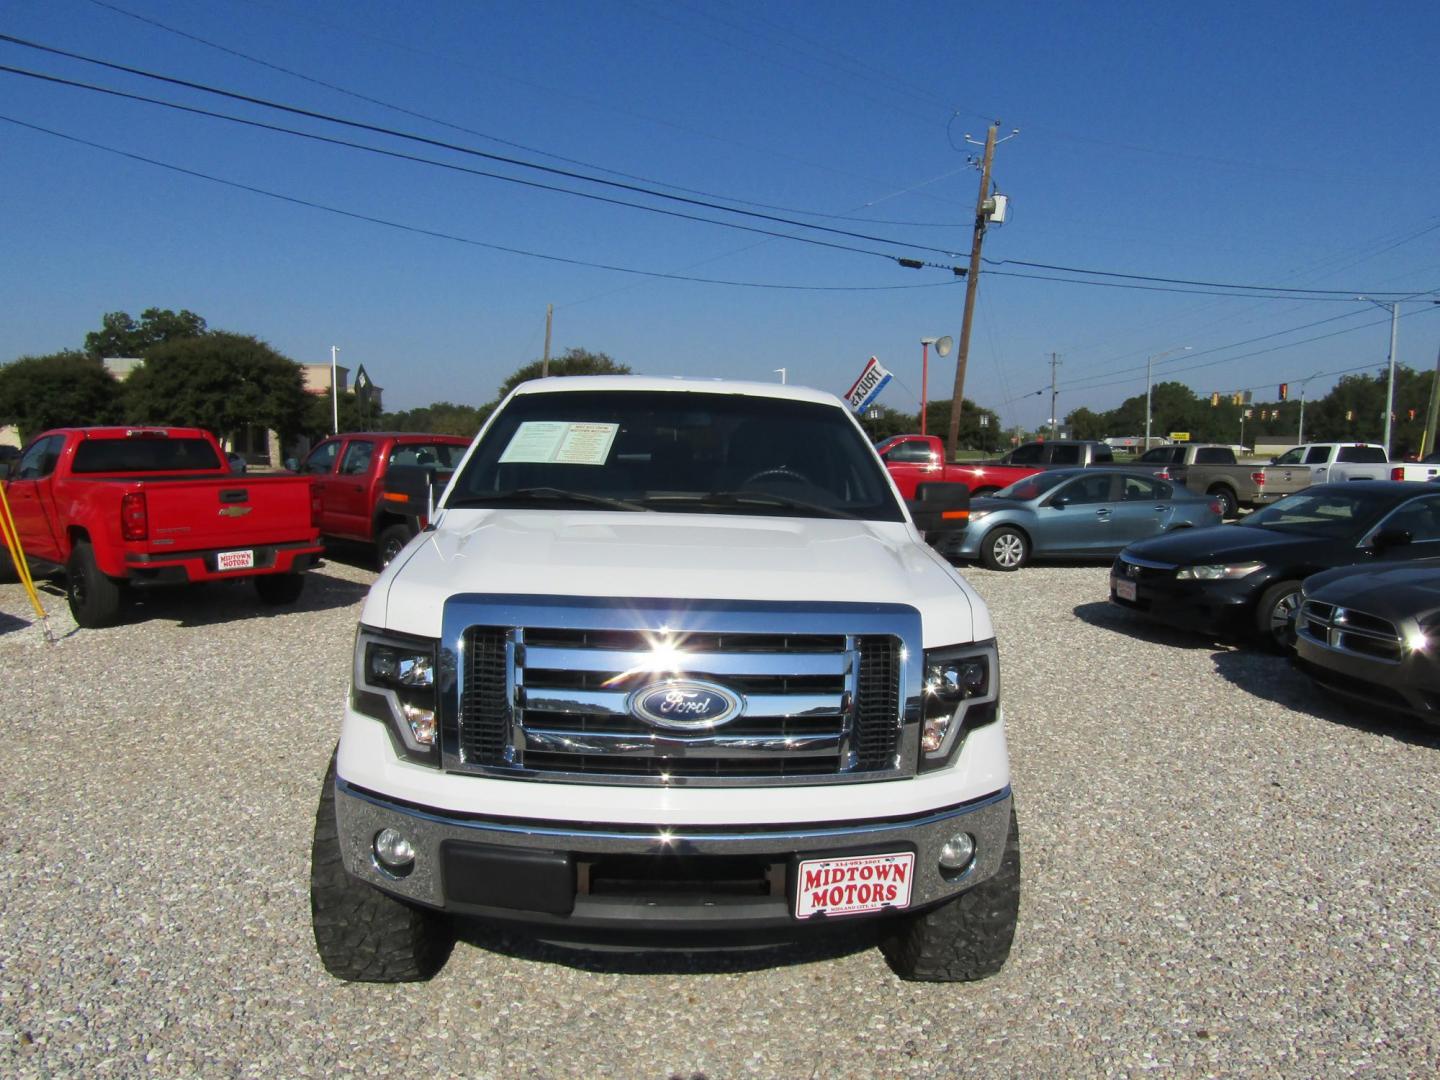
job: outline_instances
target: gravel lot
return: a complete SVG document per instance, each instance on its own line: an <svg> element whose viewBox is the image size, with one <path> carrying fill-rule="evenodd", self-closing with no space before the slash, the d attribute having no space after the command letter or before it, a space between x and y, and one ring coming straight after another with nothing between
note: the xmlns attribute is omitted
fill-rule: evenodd
<svg viewBox="0 0 1440 1080"><path fill-rule="evenodd" d="M429 1076L1121 1076L1153 1069L1188 1075L1433 1075L1440 1066L1440 895L1440 739L1420 729L1357 715L1325 701L1282 661L1135 624L1107 605L1104 567L1037 567L1013 575L968 572L997 617L1025 864L1021 928L1009 967L991 981L958 987L900 984L863 940L838 948L656 958L570 953L475 929L431 984L385 988L338 984L320 969L310 938L306 873L315 797L336 734L357 610L373 573L331 561L293 612L264 614L241 587L155 597L129 626L76 633L58 591L45 597L60 643L46 647L19 586L0 587L3 723L11 755L0 788L5 824L0 882L0 1075Z"/></svg>

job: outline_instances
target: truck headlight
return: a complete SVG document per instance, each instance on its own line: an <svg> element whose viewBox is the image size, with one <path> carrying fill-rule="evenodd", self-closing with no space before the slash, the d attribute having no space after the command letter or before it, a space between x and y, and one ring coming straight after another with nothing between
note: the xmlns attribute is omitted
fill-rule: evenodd
<svg viewBox="0 0 1440 1080"><path fill-rule="evenodd" d="M397 750L408 759L434 765L439 764L439 733L436 708L437 670L435 640L385 632L361 626L356 637L352 695L352 705L357 711L387 723Z"/></svg>
<svg viewBox="0 0 1440 1080"><path fill-rule="evenodd" d="M925 654L921 710L921 771L946 765L959 743L960 733L994 720L998 714L999 675L997 654L994 642L927 650Z"/></svg>
<svg viewBox="0 0 1440 1080"><path fill-rule="evenodd" d="M1230 580L1243 578L1265 567L1263 562L1253 561L1244 563L1185 566L1180 567L1176 574L1177 580Z"/></svg>

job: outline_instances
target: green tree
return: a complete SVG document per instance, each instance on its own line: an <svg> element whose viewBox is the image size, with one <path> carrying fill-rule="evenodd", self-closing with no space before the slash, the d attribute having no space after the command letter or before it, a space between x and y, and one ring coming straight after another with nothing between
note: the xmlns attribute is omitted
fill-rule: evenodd
<svg viewBox="0 0 1440 1080"><path fill-rule="evenodd" d="M0 423L13 423L19 428L23 441L48 428L112 423L120 419L120 386L99 361L76 351L63 352L37 357L22 357L0 368Z"/></svg>
<svg viewBox="0 0 1440 1080"><path fill-rule="evenodd" d="M579 348L569 348L560 357L552 357L548 364L550 376L630 374L631 370L628 366L617 363L605 353L595 353ZM501 384L496 399L502 399L516 386L522 382L541 377L544 360L537 360L520 368Z"/></svg>
<svg viewBox="0 0 1440 1080"><path fill-rule="evenodd" d="M983 409L969 399L963 399L958 434L958 446L962 449L977 449L989 451L1001 446L1004 440L998 415L989 409ZM952 401L944 398L928 402L926 426L928 433L940 436L943 441L948 439ZM918 425L911 431L918 431Z"/></svg>
<svg viewBox="0 0 1440 1080"><path fill-rule="evenodd" d="M153 347L172 341L203 336L208 332L205 320L191 311L183 310L177 313L168 309L149 308L143 312L138 322L125 312L110 312L102 316L102 329L86 334L85 351L96 359L111 357L146 357Z"/></svg>
<svg viewBox="0 0 1440 1080"><path fill-rule="evenodd" d="M1107 425L1107 414L1098 414L1085 407L1079 407L1063 418L1065 425L1069 430L1072 438L1087 440L1100 440L1110 435Z"/></svg>
<svg viewBox="0 0 1440 1080"><path fill-rule="evenodd" d="M303 430L311 398L304 393L300 366L254 337L224 332L210 332L201 337L176 339L152 347L144 365L131 374L125 385L126 413L139 422L192 425L205 428L222 437L248 425L273 429L286 441Z"/></svg>
<svg viewBox="0 0 1440 1080"><path fill-rule="evenodd" d="M425 407L393 413L385 413L380 419L380 427L386 430L426 432L473 437L495 407L494 402L476 407L445 402L437 402Z"/></svg>

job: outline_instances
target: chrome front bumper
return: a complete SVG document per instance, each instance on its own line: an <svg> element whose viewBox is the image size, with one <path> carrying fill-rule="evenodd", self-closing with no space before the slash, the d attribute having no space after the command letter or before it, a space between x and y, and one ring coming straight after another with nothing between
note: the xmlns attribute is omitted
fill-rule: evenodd
<svg viewBox="0 0 1440 1080"><path fill-rule="evenodd" d="M584 825L462 817L395 803L337 780L335 801L339 838L346 870L354 877L407 900L446 911L554 927L698 930L796 926L825 920L796 920L793 915L795 865L799 857L916 852L910 909L929 907L992 876L999 868L1009 832L1012 798L1009 788L970 803L904 819L734 828ZM591 869L610 857L620 857L643 878L651 866L685 867L689 886L678 890L661 876L630 891L592 888ZM376 833L388 827L401 832L415 848L414 868L401 877L378 865L372 846ZM695 878L708 880L714 867L748 866L762 887L740 892L718 889L709 896ZM960 830L974 836L976 852L970 867L956 874L943 873L937 862L941 847Z"/></svg>

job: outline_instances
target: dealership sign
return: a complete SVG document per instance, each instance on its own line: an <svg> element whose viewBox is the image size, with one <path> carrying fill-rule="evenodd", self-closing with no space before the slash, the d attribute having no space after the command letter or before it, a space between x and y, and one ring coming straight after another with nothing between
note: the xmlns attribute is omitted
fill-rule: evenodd
<svg viewBox="0 0 1440 1080"><path fill-rule="evenodd" d="M872 356L869 360L858 379L845 396L852 409L857 412L864 412L876 399L894 376L880 364L876 357Z"/></svg>

